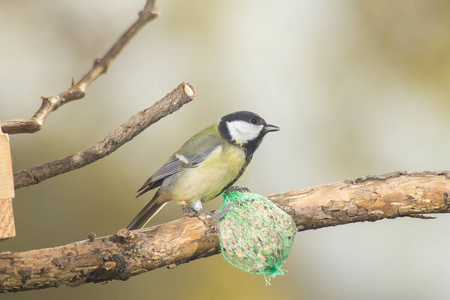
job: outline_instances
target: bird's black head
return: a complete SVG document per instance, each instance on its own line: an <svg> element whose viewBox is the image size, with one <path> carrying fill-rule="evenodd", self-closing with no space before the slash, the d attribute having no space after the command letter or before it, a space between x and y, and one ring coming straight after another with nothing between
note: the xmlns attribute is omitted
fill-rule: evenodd
<svg viewBox="0 0 450 300"><path fill-rule="evenodd" d="M245 148L250 157L256 149L257 149L263 138L268 132L281 130L276 126L267 124L265 120L258 115L254 113L246 111L241 111L229 114L221 118L218 125L220 134L231 143Z"/></svg>

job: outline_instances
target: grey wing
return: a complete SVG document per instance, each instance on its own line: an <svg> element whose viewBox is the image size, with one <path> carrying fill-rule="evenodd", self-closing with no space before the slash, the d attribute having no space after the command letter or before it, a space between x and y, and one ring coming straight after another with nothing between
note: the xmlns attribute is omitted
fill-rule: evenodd
<svg viewBox="0 0 450 300"><path fill-rule="evenodd" d="M204 150L198 154L190 155L185 154L187 149L184 145L179 151L178 151L173 155L170 158L155 174L150 177L138 191L140 193L136 196L138 197L152 189L159 187L164 179L175 174L179 172L184 168L194 168L204 161L209 154L220 145L220 140L212 140L214 141L209 140L208 147L205 147L204 142L202 147L195 147L195 143L190 142L189 148ZM190 151L191 153L196 151Z"/></svg>
<svg viewBox="0 0 450 300"><path fill-rule="evenodd" d="M138 191L139 194L136 197L136 198L149 191L161 185L163 180L168 177L177 173L180 171L184 163L178 159L173 155L157 172L148 179Z"/></svg>

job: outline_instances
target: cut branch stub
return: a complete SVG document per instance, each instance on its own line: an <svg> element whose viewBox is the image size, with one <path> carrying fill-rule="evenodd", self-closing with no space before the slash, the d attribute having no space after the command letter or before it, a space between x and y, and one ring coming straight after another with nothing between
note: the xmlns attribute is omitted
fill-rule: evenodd
<svg viewBox="0 0 450 300"><path fill-rule="evenodd" d="M174 112L193 99L195 95L195 91L191 85L187 83L182 83L171 92L150 107L136 114L114 131L109 134L102 140L88 148L65 158L46 163L14 174L14 179L15 189L17 189L35 184L47 179L85 166L107 156L132 139L145 129L162 118Z"/></svg>

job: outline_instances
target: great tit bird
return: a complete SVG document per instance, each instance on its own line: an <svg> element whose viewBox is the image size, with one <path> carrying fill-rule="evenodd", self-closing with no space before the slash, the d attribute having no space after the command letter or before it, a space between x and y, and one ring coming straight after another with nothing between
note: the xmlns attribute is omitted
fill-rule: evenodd
<svg viewBox="0 0 450 300"><path fill-rule="evenodd" d="M160 187L152 199L139 213L128 226L128 231L144 227L155 214L166 204L171 200L181 203L189 204L192 209L199 213L205 213L220 219L226 212L217 215L202 208L202 203L211 200L233 185L247 169L254 153L267 133L280 130L277 126L267 124L264 119L254 113L246 111L240 111L224 116L212 125L201 131L192 137L175 153L169 159L155 174L150 177L138 191L137 197L155 188Z"/></svg>

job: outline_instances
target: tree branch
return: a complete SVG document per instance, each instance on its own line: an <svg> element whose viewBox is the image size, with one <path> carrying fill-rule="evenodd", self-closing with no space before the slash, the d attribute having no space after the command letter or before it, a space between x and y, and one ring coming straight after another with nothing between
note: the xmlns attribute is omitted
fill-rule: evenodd
<svg viewBox="0 0 450 300"><path fill-rule="evenodd" d="M96 60L91 70L81 78L82 79L65 91L55 96L47 97L42 96L42 105L33 117L27 120L14 120L2 122L1 125L2 131L9 134L26 133L33 133L41 130L43 123L50 113L54 111L61 106L71 101L80 99L85 97L88 86L101 75L106 72L115 58L136 33L147 23L157 17L158 13L154 11L155 0L147 0L145 7L139 14L139 18L118 40L106 53L102 58Z"/></svg>
<svg viewBox="0 0 450 300"><path fill-rule="evenodd" d="M85 166L98 160L110 154L129 141L145 129L162 118L174 112L193 99L195 94L193 87L187 83L181 83L178 87L150 107L134 115L126 122L99 142L86 149L65 158L46 163L14 174L14 179L15 189L25 187L39 183L44 180Z"/></svg>
<svg viewBox="0 0 450 300"><path fill-rule="evenodd" d="M130 232L123 228L117 234L73 243L59 247L35 250L20 253L0 252L0 292L20 291L65 285L74 286L90 282L102 282L114 279L125 280L132 276L161 267L174 268L180 264L219 253L216 222L210 217L202 215L194 218L183 218L175 221L144 229ZM357 222L372 221L433 213L450 213L448 198L450 182L447 172L426 172L418 173L397 172L386 175L363 177L351 180L267 196L293 217L299 230L308 230Z"/></svg>
<svg viewBox="0 0 450 300"><path fill-rule="evenodd" d="M268 198L276 203L293 217L299 230L315 229L357 222L372 221L408 216L412 217L432 213L450 213L449 203L450 183L448 171L441 172L396 172L378 176L368 176L331 184L268 196Z"/></svg>

